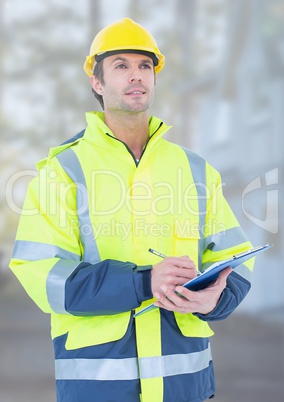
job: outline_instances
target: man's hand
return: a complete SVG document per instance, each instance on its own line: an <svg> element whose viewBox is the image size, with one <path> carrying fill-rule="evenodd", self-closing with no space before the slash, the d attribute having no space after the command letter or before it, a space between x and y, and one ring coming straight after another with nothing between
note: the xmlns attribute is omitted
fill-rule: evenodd
<svg viewBox="0 0 284 402"><path fill-rule="evenodd" d="M193 313L208 314L215 308L224 289L226 287L228 275L232 272L232 268L229 267L222 271L214 284L202 290L196 291L191 291L181 286L176 286L173 290L173 287L165 284L161 285L161 291L152 292L158 301L153 303L158 307L171 311L176 311L182 313ZM181 296L176 293L177 291Z"/></svg>
<svg viewBox="0 0 284 402"><path fill-rule="evenodd" d="M191 259L187 256L183 256L181 257L168 257L160 262L153 266L151 273L151 285L153 294L163 292L162 287L164 286L173 291L175 290L176 286L181 285L194 278L197 274L195 265Z"/></svg>

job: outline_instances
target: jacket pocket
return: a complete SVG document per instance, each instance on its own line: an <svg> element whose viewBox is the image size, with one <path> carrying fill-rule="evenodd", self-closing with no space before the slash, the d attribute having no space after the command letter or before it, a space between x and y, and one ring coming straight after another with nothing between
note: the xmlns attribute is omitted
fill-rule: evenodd
<svg viewBox="0 0 284 402"><path fill-rule="evenodd" d="M188 220L182 221L179 220L175 222L174 239L174 252L176 256L188 255L195 264L198 270L198 258L199 242L200 236L197 223L190 225ZM182 334L186 337L197 337L206 338L213 335L214 333L209 326L208 323L201 320L193 314L183 314L176 312L174 313L176 322Z"/></svg>
<svg viewBox="0 0 284 402"><path fill-rule="evenodd" d="M183 222L178 220L179 221L175 221L174 230L174 255L179 256L188 255L194 262L198 269L198 250L200 235L199 236L198 226L190 226L188 221Z"/></svg>
<svg viewBox="0 0 284 402"><path fill-rule="evenodd" d="M181 332L185 337L189 337L206 338L211 336L215 334L214 333L210 327L207 322L201 320L196 316L192 314L183 314L176 312L174 313L176 321L176 322Z"/></svg>
<svg viewBox="0 0 284 402"><path fill-rule="evenodd" d="M124 313L108 316L80 317L69 330L65 347L67 350L71 350L91 346L107 343L121 339L125 334L129 324L131 311Z"/></svg>

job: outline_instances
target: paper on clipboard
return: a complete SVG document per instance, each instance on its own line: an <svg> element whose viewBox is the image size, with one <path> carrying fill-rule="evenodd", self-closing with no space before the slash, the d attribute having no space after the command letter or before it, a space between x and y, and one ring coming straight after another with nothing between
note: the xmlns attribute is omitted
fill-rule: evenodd
<svg viewBox="0 0 284 402"><path fill-rule="evenodd" d="M226 260L221 261L214 263L208 268L200 275L185 283L183 286L192 291L197 291L205 288L211 284L215 282L220 272L230 266L233 269L249 259L253 257L258 253L268 249L273 246L270 244L266 244L266 245L253 248L241 253L234 255L230 258ZM135 313L134 318L142 314L157 308L157 307L152 304Z"/></svg>

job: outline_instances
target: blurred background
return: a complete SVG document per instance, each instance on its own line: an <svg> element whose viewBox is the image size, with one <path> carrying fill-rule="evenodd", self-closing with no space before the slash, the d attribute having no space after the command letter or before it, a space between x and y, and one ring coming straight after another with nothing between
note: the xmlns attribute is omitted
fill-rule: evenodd
<svg viewBox="0 0 284 402"><path fill-rule="evenodd" d="M283 211L280 201L283 197L284 101L284 0L82 0L75 2L64 0L0 0L0 125L1 129L0 148L1 179L0 211L0 402L55 402L53 355L49 332L49 317L38 310L9 271L8 267L21 207L29 180L36 174L35 163L46 156L49 148L71 137L85 127L85 112L100 108L92 93L82 66L94 36L105 25L127 16L147 27L156 39L161 51L166 55L166 67L158 78L155 103L151 111L172 126L167 139L190 148L203 156L222 173L224 192L239 221L254 245L272 243L275 247L256 258L252 290L240 307L226 321L213 324L216 336L212 339L217 385L216 402L283 402L284 364L284 324Z"/></svg>

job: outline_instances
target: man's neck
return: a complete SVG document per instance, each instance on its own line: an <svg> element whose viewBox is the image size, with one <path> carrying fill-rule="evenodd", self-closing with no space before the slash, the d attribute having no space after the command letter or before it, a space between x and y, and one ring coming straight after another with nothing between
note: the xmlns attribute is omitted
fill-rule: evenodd
<svg viewBox="0 0 284 402"><path fill-rule="evenodd" d="M121 113L117 114L106 112L105 115L105 123L111 130L115 136L117 138L127 144L130 149L134 155L136 159L140 159L141 155L149 137L148 126L148 122L149 118L148 113Z"/></svg>

